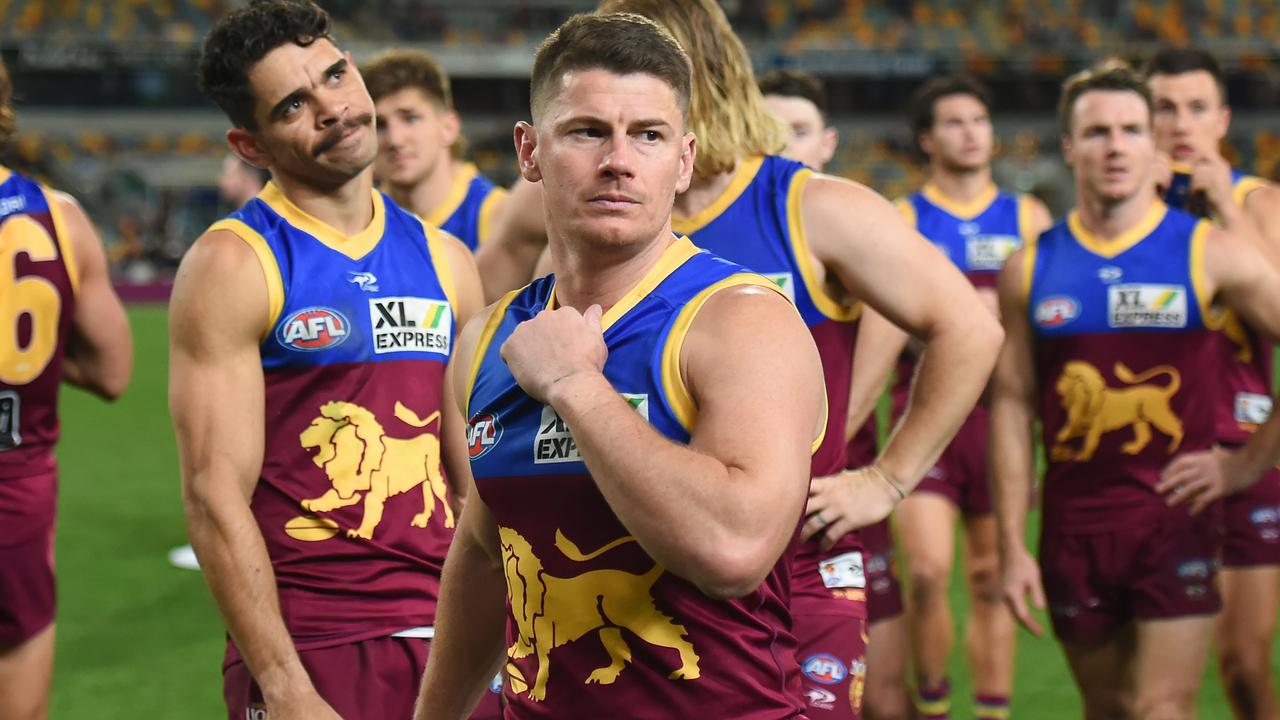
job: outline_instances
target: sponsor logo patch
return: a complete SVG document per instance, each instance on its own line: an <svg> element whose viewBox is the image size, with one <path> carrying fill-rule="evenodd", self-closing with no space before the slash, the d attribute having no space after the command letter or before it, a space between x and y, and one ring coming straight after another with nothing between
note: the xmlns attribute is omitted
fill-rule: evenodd
<svg viewBox="0 0 1280 720"><path fill-rule="evenodd" d="M1004 235L974 235L966 239L966 258L968 268L972 270L985 270L992 271L1001 269L1004 263L1021 245L1020 239L1014 236Z"/></svg>
<svg viewBox="0 0 1280 720"><path fill-rule="evenodd" d="M1120 328L1139 327L1162 328L1183 328L1187 326L1187 291L1184 285L1132 284L1116 284L1108 287L1108 323L1110 327Z"/></svg>
<svg viewBox="0 0 1280 720"><path fill-rule="evenodd" d="M500 440L503 428L496 415L486 413L474 416L467 425L467 437L469 458L474 459L481 457L491 450Z"/></svg>
<svg viewBox="0 0 1280 720"><path fill-rule="evenodd" d="M805 696L809 706L813 708L824 710L833 710L838 696L824 688L812 687L805 687Z"/></svg>
<svg viewBox="0 0 1280 720"><path fill-rule="evenodd" d="M1059 295L1046 298L1037 305L1034 318L1036 323L1042 327L1053 328L1062 326L1076 319L1080 313L1080 304L1073 297Z"/></svg>
<svg viewBox="0 0 1280 720"><path fill-rule="evenodd" d="M1104 283L1109 284L1121 281L1123 274L1123 269L1117 266L1104 266L1098 269L1098 279Z"/></svg>
<svg viewBox="0 0 1280 720"><path fill-rule="evenodd" d="M1235 394L1234 405L1234 418L1238 423L1250 425L1259 425L1265 422L1269 416L1272 409L1273 402L1272 398L1262 394L1243 392Z"/></svg>
<svg viewBox="0 0 1280 720"><path fill-rule="evenodd" d="M448 355L450 351L453 319L449 304L443 301L410 297L384 297L369 299L369 310L375 354L382 354L402 352L424 352Z"/></svg>
<svg viewBox="0 0 1280 720"><path fill-rule="evenodd" d="M309 307L296 312L281 323L277 331L277 339L280 344L289 349L306 352L314 352L334 348L346 340L349 335L350 326L346 317L336 310L323 307Z"/></svg>
<svg viewBox="0 0 1280 720"><path fill-rule="evenodd" d="M369 292L375 292L379 290L376 276L368 272L350 272L349 282L357 285L362 291Z"/></svg>
<svg viewBox="0 0 1280 720"><path fill-rule="evenodd" d="M539 428L534 440L534 464L548 464L574 462L580 462L582 458L569 428L552 407L543 405ZM647 394L620 393L630 407L648 421L649 417L649 399Z"/></svg>
<svg viewBox="0 0 1280 720"><path fill-rule="evenodd" d="M802 665L802 673L812 681L825 685L832 685L840 683L847 677L848 673L846 666L837 658L829 654L819 653L806 658Z"/></svg>
<svg viewBox="0 0 1280 720"><path fill-rule="evenodd" d="M1204 580L1210 577L1211 568L1208 562L1201 560L1193 560L1182 563L1177 569L1177 574L1180 579L1187 580Z"/></svg>
<svg viewBox="0 0 1280 720"><path fill-rule="evenodd" d="M852 551L819 562L819 571L826 588L865 588L866 584L863 563L862 552Z"/></svg>

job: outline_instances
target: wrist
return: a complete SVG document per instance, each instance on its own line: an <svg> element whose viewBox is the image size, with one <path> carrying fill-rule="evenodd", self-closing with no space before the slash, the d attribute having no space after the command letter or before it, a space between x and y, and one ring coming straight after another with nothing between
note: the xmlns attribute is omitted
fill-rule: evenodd
<svg viewBox="0 0 1280 720"><path fill-rule="evenodd" d="M608 381L599 370L576 370L560 377L553 381L547 388L545 396L547 404L555 409L563 418L566 410L576 402L593 395L601 383L608 385Z"/></svg>
<svg viewBox="0 0 1280 720"><path fill-rule="evenodd" d="M255 674L255 680L261 689L264 700L268 706L284 703L289 703L316 691L305 669L299 662L268 667Z"/></svg>
<svg viewBox="0 0 1280 720"><path fill-rule="evenodd" d="M879 477L888 490L892 499L896 503L904 499L909 492L909 489L905 488L890 471L883 466L878 460L869 467Z"/></svg>

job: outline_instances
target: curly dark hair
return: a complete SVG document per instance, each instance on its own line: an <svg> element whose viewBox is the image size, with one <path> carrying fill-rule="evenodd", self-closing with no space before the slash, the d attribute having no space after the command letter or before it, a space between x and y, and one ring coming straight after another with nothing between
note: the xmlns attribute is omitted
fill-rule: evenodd
<svg viewBox="0 0 1280 720"><path fill-rule="evenodd" d="M786 68L779 68L768 72L759 79L758 84L762 93L767 96L772 95L801 98L810 102L816 107L824 123L827 122L828 111L825 88L822 80L810 73L801 70Z"/></svg>
<svg viewBox="0 0 1280 720"><path fill-rule="evenodd" d="M271 51L287 43L293 43L305 47L322 38L331 40L329 15L310 0L252 0L249 4L232 12L218 21L206 37L199 62L199 84L201 91L216 103L237 127L253 130L257 128L253 113L255 101L247 76L250 69Z"/></svg>

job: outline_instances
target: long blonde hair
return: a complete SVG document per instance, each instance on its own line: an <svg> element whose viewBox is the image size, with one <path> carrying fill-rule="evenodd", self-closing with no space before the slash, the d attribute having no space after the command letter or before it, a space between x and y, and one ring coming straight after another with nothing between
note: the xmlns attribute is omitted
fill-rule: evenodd
<svg viewBox="0 0 1280 720"><path fill-rule="evenodd" d="M11 106L13 88L8 70L4 63L0 59L0 145L16 132L16 118Z"/></svg>
<svg viewBox="0 0 1280 720"><path fill-rule="evenodd" d="M688 128L696 135L698 147L695 162L695 173L702 177L710 177L733 170L740 158L751 155L780 153L785 146L787 129L766 108L754 77L746 49L733 31L722 9L712 0L602 0L597 13L629 12L647 17L670 31L687 53L692 67L692 89Z"/></svg>

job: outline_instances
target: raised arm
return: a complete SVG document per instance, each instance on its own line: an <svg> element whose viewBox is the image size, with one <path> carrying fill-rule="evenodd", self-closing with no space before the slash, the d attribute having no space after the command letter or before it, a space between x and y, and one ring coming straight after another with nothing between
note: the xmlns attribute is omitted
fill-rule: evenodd
<svg viewBox="0 0 1280 720"><path fill-rule="evenodd" d="M632 410L601 372L606 355L596 306L583 315L570 307L543 313L518 327L503 346L502 355L525 392L550 404L568 424L591 475L617 517L651 557L713 598L733 598L753 592L772 569L794 532L801 515L813 443L824 424L822 372L815 345L794 308L775 291L756 287L736 287L718 291L698 312L680 350L680 374L698 412L688 447L667 440ZM770 339L770 352L761 352L758 341L764 331Z"/></svg>
<svg viewBox="0 0 1280 720"><path fill-rule="evenodd" d="M1027 250L1016 251L1007 261L999 279L998 292L1005 337L993 377L991 406L990 445L993 473L993 498L998 528L999 549L1005 598L1017 620L1038 636L1044 631L1030 613L1027 603L1028 594L1037 608L1044 609L1045 603L1038 564L1025 545L1025 526L1034 470L1032 430L1035 421L1036 386L1032 345L1033 339L1027 308L1025 263Z"/></svg>
<svg viewBox="0 0 1280 720"><path fill-rule="evenodd" d="M1162 473L1157 491L1167 494L1170 505L1191 501L1191 513L1198 513L1218 498L1247 488L1280 459L1280 412L1273 411L1268 418L1241 448L1230 451L1218 448L1208 451L1185 453L1176 458ZM1280 340L1280 270L1265 259L1255 244L1256 239L1244 238L1214 227L1203 244L1203 261L1206 291L1221 299L1242 316L1249 325L1262 333L1267 341L1273 343Z"/></svg>
<svg viewBox="0 0 1280 720"><path fill-rule="evenodd" d="M108 400L115 400L125 391L131 379L133 350L130 327L123 307L110 282L104 249L93 225L79 205L70 195L54 192L52 200L57 203L73 252L79 283L75 313L63 365L63 378L68 382L84 388Z"/></svg>
<svg viewBox="0 0 1280 720"><path fill-rule="evenodd" d="M988 380L1002 337L1000 326L962 274L925 239L909 227L890 203L864 186L828 176L814 176L803 189L801 213L811 253L846 291L924 343L925 348L907 411L882 452L873 473L855 471L835 478L847 487L830 501L844 508L824 532L827 543L852 529L884 519L894 502L910 491L942 452L976 402ZM811 536L818 528L805 528Z"/></svg>
<svg viewBox="0 0 1280 720"><path fill-rule="evenodd" d="M534 268L547 243L541 185L520 179L510 188L510 193L494 216L491 237L476 250L476 261L484 286L486 301L493 302L509 291L527 284L533 276Z"/></svg>
<svg viewBox="0 0 1280 720"><path fill-rule="evenodd" d="M260 688L273 718L337 718L332 709L318 696L299 658L281 616L273 569L250 502L262 466L264 439L264 381L258 346L268 322L268 296L263 272L251 248L228 231L214 231L198 239L180 266L170 307L170 375L169 404L177 441L188 532L203 572L231 636Z"/></svg>
<svg viewBox="0 0 1280 720"><path fill-rule="evenodd" d="M502 568L497 526L488 508L474 490L472 476L468 468L465 477L472 485L445 563L436 615L435 634L414 716L415 720L465 720L479 702L504 657L506 586ZM462 332L455 348L450 396L456 399L455 412L461 417L465 416L466 381L480 331L492 311L492 307L477 316Z"/></svg>

